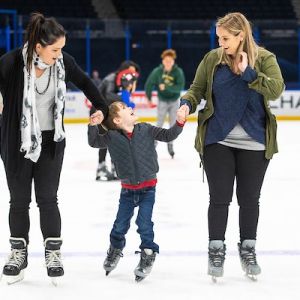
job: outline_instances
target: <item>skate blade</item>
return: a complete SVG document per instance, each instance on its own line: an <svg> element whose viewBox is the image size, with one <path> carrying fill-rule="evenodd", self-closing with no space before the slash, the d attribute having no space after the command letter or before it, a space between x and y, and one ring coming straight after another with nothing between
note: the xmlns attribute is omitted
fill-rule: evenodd
<svg viewBox="0 0 300 300"><path fill-rule="evenodd" d="M9 285L11 285L19 282L23 280L24 278L24 270L22 270L19 275L14 276L6 275L2 274L1 280L3 278L4 281Z"/></svg>
<svg viewBox="0 0 300 300"><path fill-rule="evenodd" d="M51 282L53 286L57 287L59 282L59 281L58 277L51 277Z"/></svg>
<svg viewBox="0 0 300 300"><path fill-rule="evenodd" d="M138 283L145 279L145 277L137 276L136 274L135 281L137 283Z"/></svg>
<svg viewBox="0 0 300 300"><path fill-rule="evenodd" d="M245 274L246 277L252 281L256 282L257 280L257 276L252 274Z"/></svg>

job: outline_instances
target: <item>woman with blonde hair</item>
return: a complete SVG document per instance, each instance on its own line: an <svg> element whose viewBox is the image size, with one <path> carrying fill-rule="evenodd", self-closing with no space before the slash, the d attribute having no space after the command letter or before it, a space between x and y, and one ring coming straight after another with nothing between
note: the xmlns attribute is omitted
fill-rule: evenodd
<svg viewBox="0 0 300 300"><path fill-rule="evenodd" d="M238 247L242 267L248 276L254 279L262 271L257 263L255 250L259 209L259 203L260 193L266 171L270 160L277 151L276 132L276 120L269 107L269 101L277 99L284 90L284 82L275 55L255 43L249 21L239 12L230 13L219 19L216 24L216 32L220 47L207 53L199 65L193 82L186 94L181 98L181 105L186 104L187 114L195 112L197 106L202 99L206 100L205 108L198 113L198 125L195 143L195 147L199 153L205 169L209 187L210 200L208 212L209 246L208 274L214 278L223 276L223 267L225 256L225 234L227 225L228 211L233 194L234 183L236 180L236 192L239 208L239 219L240 239Z"/></svg>

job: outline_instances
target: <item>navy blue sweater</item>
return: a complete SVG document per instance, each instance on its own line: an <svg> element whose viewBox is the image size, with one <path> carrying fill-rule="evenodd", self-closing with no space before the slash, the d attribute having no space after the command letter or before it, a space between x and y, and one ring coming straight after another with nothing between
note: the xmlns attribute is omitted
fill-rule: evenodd
<svg viewBox="0 0 300 300"><path fill-rule="evenodd" d="M213 83L213 90L214 112L213 116L209 119L206 134L205 145L216 143L225 139L231 130L239 123L244 129L250 137L260 143L265 144L265 113L263 101L263 96L252 89L248 88L248 83L256 79L257 75L256 71L248 66L243 74L241 75L234 74L227 65L220 65L215 73Z"/></svg>

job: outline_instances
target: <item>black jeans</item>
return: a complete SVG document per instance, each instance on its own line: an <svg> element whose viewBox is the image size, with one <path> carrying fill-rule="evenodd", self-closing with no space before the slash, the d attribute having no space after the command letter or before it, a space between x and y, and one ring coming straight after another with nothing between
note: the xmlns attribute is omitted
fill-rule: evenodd
<svg viewBox="0 0 300 300"><path fill-rule="evenodd" d="M16 176L6 172L7 181L10 193L10 201L9 222L11 237L23 238L29 243L29 230L30 226L29 213L29 206L31 201L32 181L34 182L36 200L40 213L40 225L44 239L51 237L60 237L61 233L61 220L57 202L57 194L64 153L64 151L54 154L55 147L53 140L49 141L49 137L47 135L48 143L44 138L45 135L43 131L43 142L41 154L36 164L29 159L25 159L21 172ZM53 136L50 132L50 138Z"/></svg>
<svg viewBox="0 0 300 300"><path fill-rule="evenodd" d="M260 193L265 173L267 169L269 162L265 157L265 151L256 151L240 149L229 147L219 144L213 144L205 147L204 152L203 161L209 187L210 199L208 214L209 240L225 240L225 235L227 224L229 204L232 201L234 182L236 178L236 192L239 208L239 216L240 240L251 239L256 239L257 228L259 213L259 203Z"/></svg>

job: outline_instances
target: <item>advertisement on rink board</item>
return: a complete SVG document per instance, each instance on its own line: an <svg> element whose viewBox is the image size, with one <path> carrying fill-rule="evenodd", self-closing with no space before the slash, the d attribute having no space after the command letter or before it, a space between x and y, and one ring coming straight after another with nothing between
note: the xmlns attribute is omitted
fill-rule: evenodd
<svg viewBox="0 0 300 300"><path fill-rule="evenodd" d="M278 120L300 120L300 90L288 90L283 93L279 99L269 102L271 110L276 116ZM65 122L76 123L87 122L89 115L89 110L90 104L82 92L68 92L66 97L65 116ZM146 100L144 91L136 91L132 96L131 100L136 104L136 113L140 118L141 121L156 121L157 112L157 108L149 108L147 100ZM157 93L153 92L152 102L157 105ZM196 113L189 116L189 120L195 121L197 117ZM200 109L204 106L205 102L201 101L199 108Z"/></svg>

